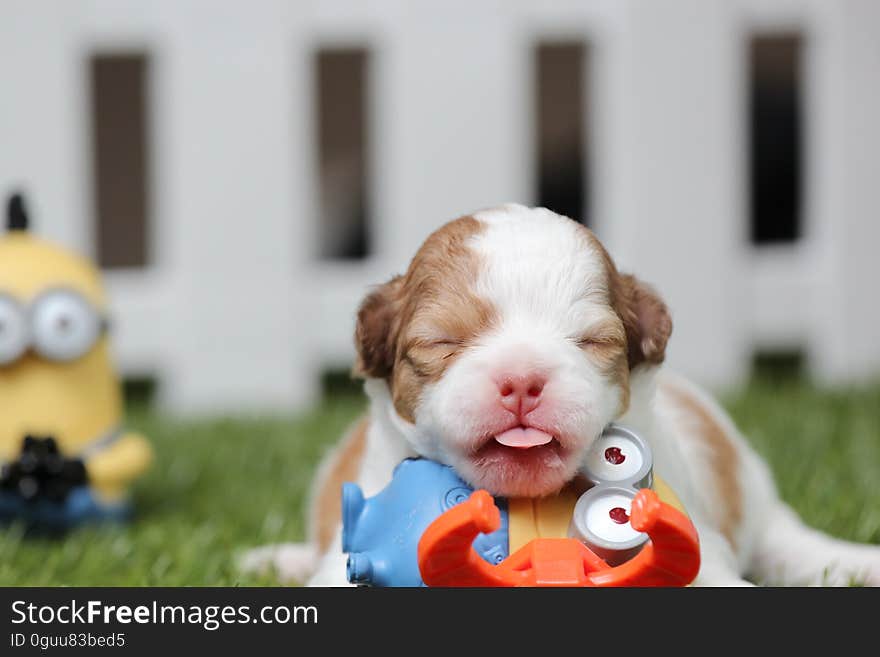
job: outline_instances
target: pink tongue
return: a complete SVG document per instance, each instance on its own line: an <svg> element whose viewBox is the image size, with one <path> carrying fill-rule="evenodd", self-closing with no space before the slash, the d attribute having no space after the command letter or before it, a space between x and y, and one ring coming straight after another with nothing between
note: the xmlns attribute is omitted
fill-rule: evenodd
<svg viewBox="0 0 880 657"><path fill-rule="evenodd" d="M529 448L546 444L552 440L552 436L542 431L532 428L517 427L506 431L496 436L495 440L499 443L506 446L518 448Z"/></svg>

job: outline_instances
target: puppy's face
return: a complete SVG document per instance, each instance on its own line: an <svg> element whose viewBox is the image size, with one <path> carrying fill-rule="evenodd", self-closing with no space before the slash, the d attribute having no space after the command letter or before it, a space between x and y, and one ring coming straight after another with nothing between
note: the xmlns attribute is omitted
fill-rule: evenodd
<svg viewBox="0 0 880 657"><path fill-rule="evenodd" d="M504 496L542 496L558 490L576 474L593 439L628 407L630 373L634 367L661 363L672 325L665 306L651 290L630 276L621 275L592 233L577 223L546 210L509 205L457 219L432 234L417 253L405 275L396 277L368 296L359 310L356 340L359 357L356 368L362 375L387 381L397 422L417 453L450 464L470 484Z"/></svg>

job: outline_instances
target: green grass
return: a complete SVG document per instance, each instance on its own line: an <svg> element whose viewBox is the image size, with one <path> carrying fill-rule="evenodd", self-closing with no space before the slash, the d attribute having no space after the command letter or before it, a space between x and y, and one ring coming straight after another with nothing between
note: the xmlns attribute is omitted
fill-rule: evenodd
<svg viewBox="0 0 880 657"><path fill-rule="evenodd" d="M869 543L880 543L880 384L859 388L824 391L792 381L765 379L754 382L742 392L726 399L726 405L742 431L773 469L781 497L795 508L808 524L842 538Z"/></svg>
<svg viewBox="0 0 880 657"><path fill-rule="evenodd" d="M132 409L128 423L152 438L158 459L150 474L136 487L137 518L131 526L81 529L60 540L27 538L14 528L0 530L0 585L255 585L276 583L271 579L243 575L235 570L235 557L242 549L271 542L300 540L303 535L302 503L316 462L364 406L361 398L340 394L302 417L290 418L184 422L168 420L143 410ZM880 544L880 385L844 391L821 391L803 384L765 379L726 399L726 404L742 428L776 472L782 494L814 526L849 539Z"/></svg>

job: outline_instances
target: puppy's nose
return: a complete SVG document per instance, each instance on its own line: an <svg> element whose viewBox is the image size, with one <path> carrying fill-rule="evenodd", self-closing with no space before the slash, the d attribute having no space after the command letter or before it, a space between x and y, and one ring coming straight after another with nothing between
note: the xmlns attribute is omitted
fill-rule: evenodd
<svg viewBox="0 0 880 657"><path fill-rule="evenodd" d="M502 376L497 379L500 403L508 410L522 416L526 415L539 405L544 387L546 383L546 377L540 374L535 373L522 376Z"/></svg>

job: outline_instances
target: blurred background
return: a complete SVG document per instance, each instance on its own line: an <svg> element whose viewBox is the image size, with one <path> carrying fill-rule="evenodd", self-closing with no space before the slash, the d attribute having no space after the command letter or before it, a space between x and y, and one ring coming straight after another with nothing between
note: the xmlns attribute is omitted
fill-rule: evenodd
<svg viewBox="0 0 880 657"><path fill-rule="evenodd" d="M39 233L94 257L105 271L112 302L117 360L137 402L131 413L160 446L160 466L142 493L147 514L164 520L118 534L78 537L79 547L22 553L20 537L0 539L0 582L237 583L227 556L232 547L302 536L298 507L316 458L362 407L347 382L355 308L369 287L401 271L426 235L447 219L506 201L549 207L595 229L621 267L657 285L675 314L669 364L725 396L725 401L782 477L783 492L817 525L862 540L880 540L880 511L862 505L880 465L880 307L875 289L880 278L877 171L880 160L880 4L871 0L454 0L440 1L270 0L0 0L0 191L24 189ZM76 570L86 546L118 557L118 577L96 562L93 570ZM168 540L187 544L188 553L167 557ZM849 481L845 503L830 481ZM217 525L218 503L231 520Z"/></svg>

